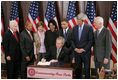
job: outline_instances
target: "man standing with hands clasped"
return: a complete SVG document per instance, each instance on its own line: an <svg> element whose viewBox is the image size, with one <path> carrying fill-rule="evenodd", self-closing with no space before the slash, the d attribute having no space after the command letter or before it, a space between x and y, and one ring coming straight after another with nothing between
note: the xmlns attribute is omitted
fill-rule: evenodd
<svg viewBox="0 0 118 80"><path fill-rule="evenodd" d="M85 73L85 78L88 79L90 78L90 64L91 52L91 48L93 44L93 35L94 37L93 33L93 29L92 26L88 25L89 24L84 23L84 19L85 15L82 13L81 13L77 15L77 19L78 25L73 28L72 33L72 44L74 52L75 58L75 62L77 65L76 73L76 77L80 79L82 78L82 63L84 63Z"/></svg>

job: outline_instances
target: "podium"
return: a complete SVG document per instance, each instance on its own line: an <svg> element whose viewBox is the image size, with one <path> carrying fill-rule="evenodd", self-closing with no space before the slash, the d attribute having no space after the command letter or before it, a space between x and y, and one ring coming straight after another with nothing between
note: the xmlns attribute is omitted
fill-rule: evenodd
<svg viewBox="0 0 118 80"><path fill-rule="evenodd" d="M54 65L46 66L32 65L27 66L27 78L40 79L73 79L74 77L74 73L76 68L76 64L67 63L63 63L63 65Z"/></svg>

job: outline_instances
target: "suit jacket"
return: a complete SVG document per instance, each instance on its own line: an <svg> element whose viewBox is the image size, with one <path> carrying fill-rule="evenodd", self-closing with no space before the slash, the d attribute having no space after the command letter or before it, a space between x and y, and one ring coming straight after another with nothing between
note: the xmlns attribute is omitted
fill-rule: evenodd
<svg viewBox="0 0 118 80"><path fill-rule="evenodd" d="M72 30L69 28L66 35L68 35L66 37L64 46L68 48L69 49L71 49L71 42ZM63 29L60 29L58 32L58 38L60 36L64 37Z"/></svg>
<svg viewBox="0 0 118 80"><path fill-rule="evenodd" d="M68 52L68 57L70 58L69 61L70 62L72 62L73 55L72 50L71 38L72 36L72 31L69 27L66 34L66 36L64 46ZM60 29L58 32L58 38L60 36L64 37L63 29Z"/></svg>
<svg viewBox="0 0 118 80"><path fill-rule="evenodd" d="M94 43L94 47L93 51L94 59L97 59L99 63L100 62L103 62L104 58L110 59L110 57L112 46L112 38L111 33L108 29L104 28L103 28L99 35L98 36L97 38L97 31L94 32L94 41L95 39Z"/></svg>
<svg viewBox="0 0 118 80"><path fill-rule="evenodd" d="M38 33L35 33L34 35L34 39L36 47L36 54L39 54L41 42L40 44L40 37Z"/></svg>
<svg viewBox="0 0 118 80"><path fill-rule="evenodd" d="M20 49L20 45L19 41L20 43L19 36L18 32L16 32L16 35L18 39L18 42L16 39L13 34L10 30L9 30L5 32L3 36L3 47L5 54L5 60L7 56L10 56L12 58L10 59L14 61L15 60L20 60L20 55L21 53Z"/></svg>
<svg viewBox="0 0 118 80"><path fill-rule="evenodd" d="M31 39L29 34L26 30L26 29L22 31L20 35L20 43L22 55L22 59L24 60L25 59L26 61L26 57L29 56L32 61L34 58L34 44L33 46L34 39L33 32L31 30L31 32L33 39L33 40Z"/></svg>
<svg viewBox="0 0 118 80"><path fill-rule="evenodd" d="M74 27L72 31L72 43L73 49L78 48L78 49L82 48L86 51L84 52L87 53L89 52L90 53L92 45L93 45L93 41L94 37L93 32L93 28L89 25L85 23L84 24L82 32L80 41L79 42L78 33L78 28L80 27L76 26Z"/></svg>
<svg viewBox="0 0 118 80"><path fill-rule="evenodd" d="M52 48L51 46L48 52L46 57L45 58L49 61L53 59L56 59L57 51L57 50L56 46L52 46ZM67 56L68 52L67 50L66 52L66 48L65 50L63 46L62 48L59 55L58 60L60 62L68 62L68 54Z"/></svg>
<svg viewBox="0 0 118 80"><path fill-rule="evenodd" d="M46 49L46 53L48 51L50 47L56 45L57 32L56 29L53 33L51 30L48 30L47 32L46 30L44 42Z"/></svg>

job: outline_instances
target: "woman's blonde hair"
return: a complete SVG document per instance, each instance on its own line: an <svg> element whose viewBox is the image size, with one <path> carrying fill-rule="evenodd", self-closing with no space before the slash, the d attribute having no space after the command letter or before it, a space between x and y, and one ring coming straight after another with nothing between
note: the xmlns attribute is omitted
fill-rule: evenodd
<svg viewBox="0 0 118 80"><path fill-rule="evenodd" d="M44 27L44 25L42 21L41 21L37 23L36 26L37 28L41 26Z"/></svg>

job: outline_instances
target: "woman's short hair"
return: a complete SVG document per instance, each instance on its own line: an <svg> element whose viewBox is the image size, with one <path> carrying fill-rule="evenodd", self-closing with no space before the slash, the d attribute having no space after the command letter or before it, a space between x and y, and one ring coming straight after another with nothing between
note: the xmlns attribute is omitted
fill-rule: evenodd
<svg viewBox="0 0 118 80"><path fill-rule="evenodd" d="M44 27L44 25L42 21L41 21L37 23L36 26L37 28L41 26Z"/></svg>
<svg viewBox="0 0 118 80"><path fill-rule="evenodd" d="M57 25L55 21L54 20L50 20L48 24L48 27L50 27L49 23L50 24L51 22L55 27L56 30L57 26Z"/></svg>

